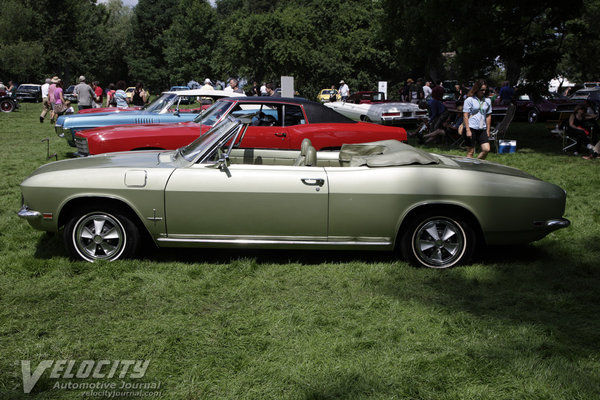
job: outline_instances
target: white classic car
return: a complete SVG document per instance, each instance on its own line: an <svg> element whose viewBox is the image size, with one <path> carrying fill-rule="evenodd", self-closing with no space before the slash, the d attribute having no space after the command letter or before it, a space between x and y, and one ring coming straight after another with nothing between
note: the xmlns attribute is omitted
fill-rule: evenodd
<svg viewBox="0 0 600 400"><path fill-rule="evenodd" d="M371 122L389 125L395 124L400 125L404 123L413 123L419 120L427 117L427 110L419 108L417 104L401 102L389 102L385 100L385 96L383 92L372 92L367 91L353 93L345 102L341 101L326 103L324 105L349 118L359 121Z"/></svg>

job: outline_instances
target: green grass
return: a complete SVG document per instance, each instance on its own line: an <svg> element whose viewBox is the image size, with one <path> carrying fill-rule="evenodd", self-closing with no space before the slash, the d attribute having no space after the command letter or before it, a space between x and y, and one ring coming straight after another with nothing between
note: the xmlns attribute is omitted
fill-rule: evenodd
<svg viewBox="0 0 600 400"><path fill-rule="evenodd" d="M240 250L145 250L146 258L97 264L69 261L60 236L35 231L15 215L20 205L19 183L38 166L46 162L45 137L50 138L50 150L64 160L73 149L55 135L48 122L43 125L37 119L41 105L24 104L18 112L0 115L1 164L0 198L0 398L82 398L82 390L53 390L55 382L46 370L30 395L23 395L20 360L31 360L34 369L42 359L94 360L151 359L144 382L160 382L162 398L179 399L600 399L600 234L599 163L561 154L559 141L550 137L543 125L513 124L507 136L518 140L517 154L489 156L490 160L515 166L568 190L567 216L573 225L529 246L489 248L477 256L472 265L441 271L413 268L390 254L354 252L337 253ZM435 149L458 155L460 150Z"/></svg>

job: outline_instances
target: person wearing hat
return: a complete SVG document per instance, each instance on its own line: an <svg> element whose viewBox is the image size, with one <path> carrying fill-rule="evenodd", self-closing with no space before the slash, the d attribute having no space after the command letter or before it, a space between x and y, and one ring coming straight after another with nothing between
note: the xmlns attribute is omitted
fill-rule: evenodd
<svg viewBox="0 0 600 400"><path fill-rule="evenodd" d="M201 88L201 89L214 90L211 80L208 78L207 77L204 81L204 85Z"/></svg>
<svg viewBox="0 0 600 400"><path fill-rule="evenodd" d="M342 80L338 83L340 84L339 91L341 98L342 102L345 102L349 95L349 89L348 85L343 81L345 80Z"/></svg>
<svg viewBox="0 0 600 400"><path fill-rule="evenodd" d="M78 78L80 83L75 86L73 94L77 96L78 104L78 110L84 109L88 109L92 108L92 102L95 97L95 94L91 87L86 83L86 79L83 75Z"/></svg>
<svg viewBox="0 0 600 400"><path fill-rule="evenodd" d="M50 108L50 123L53 124L56 116L54 112L54 110L55 98L54 93L56 89L56 85L60 82L60 78L57 77L59 76L53 76L55 77L51 78L51 83L48 90L48 96Z"/></svg>
<svg viewBox="0 0 600 400"><path fill-rule="evenodd" d="M49 96L49 88L51 83L52 83L50 78L46 78L45 82L41 87L42 101L43 109L39 118L41 124L42 123L44 122L45 117L50 110L51 112L51 108L48 96Z"/></svg>

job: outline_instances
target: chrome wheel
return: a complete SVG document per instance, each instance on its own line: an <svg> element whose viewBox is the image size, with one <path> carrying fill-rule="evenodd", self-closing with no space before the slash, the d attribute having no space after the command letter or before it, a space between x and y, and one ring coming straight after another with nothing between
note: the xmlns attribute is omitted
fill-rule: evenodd
<svg viewBox="0 0 600 400"><path fill-rule="evenodd" d="M413 265L439 269L452 267L459 264L468 262L473 254L476 246L476 236L472 227L467 223L468 219L459 217L460 214L450 211L446 214L433 211L425 211L412 217L403 227L400 245L404 258Z"/></svg>
<svg viewBox="0 0 600 400"><path fill-rule="evenodd" d="M118 219L109 214L101 213L93 213L82 216L76 223L73 230L72 237L73 244L76 251L80 257L88 261L104 260L113 260L119 258L125 249L127 242L127 237L124 227Z"/></svg>

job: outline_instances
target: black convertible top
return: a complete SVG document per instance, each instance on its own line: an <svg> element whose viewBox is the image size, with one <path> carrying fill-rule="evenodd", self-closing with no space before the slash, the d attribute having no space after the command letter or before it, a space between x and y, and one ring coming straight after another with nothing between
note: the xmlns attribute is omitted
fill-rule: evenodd
<svg viewBox="0 0 600 400"><path fill-rule="evenodd" d="M319 103L302 98L273 97L261 96L251 96L249 97L237 97L220 99L220 101L228 101L240 103L252 103L275 104L291 104L298 105L304 108L307 117L308 123L312 124L321 123L357 123L357 122Z"/></svg>

